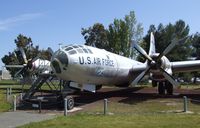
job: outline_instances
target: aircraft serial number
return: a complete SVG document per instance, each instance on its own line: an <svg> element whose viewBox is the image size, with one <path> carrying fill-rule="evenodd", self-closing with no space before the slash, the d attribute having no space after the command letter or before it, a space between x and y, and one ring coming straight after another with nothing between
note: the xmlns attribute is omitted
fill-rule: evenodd
<svg viewBox="0 0 200 128"><path fill-rule="evenodd" d="M85 59L82 55L82 57L79 57L79 62L81 65L86 64L90 65L90 64L94 65L103 66L107 66L114 67L114 61L110 59L107 59L95 57L85 57Z"/></svg>

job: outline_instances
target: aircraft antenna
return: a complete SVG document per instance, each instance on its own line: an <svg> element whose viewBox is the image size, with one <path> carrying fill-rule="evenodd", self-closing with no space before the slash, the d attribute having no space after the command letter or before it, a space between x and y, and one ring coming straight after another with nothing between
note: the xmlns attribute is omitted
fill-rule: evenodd
<svg viewBox="0 0 200 128"><path fill-rule="evenodd" d="M62 49L62 43L57 44L59 45L59 49Z"/></svg>

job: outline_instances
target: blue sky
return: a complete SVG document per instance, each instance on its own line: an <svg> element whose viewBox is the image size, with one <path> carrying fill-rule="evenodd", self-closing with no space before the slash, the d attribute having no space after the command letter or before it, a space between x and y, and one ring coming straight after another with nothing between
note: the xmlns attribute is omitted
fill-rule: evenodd
<svg viewBox="0 0 200 128"><path fill-rule="evenodd" d="M84 39L81 33L81 28L86 28L98 22L104 24L105 28L106 27L113 22L114 18L122 18L126 15L131 11L135 11L136 17L138 22L142 23L144 30L145 34L151 24L158 25L159 23L168 24L169 22L173 23L180 19L184 20L190 27L190 33L193 34L200 31L200 1L198 0L129 0L18 0L20 1L12 0L0 0L0 58L1 58L10 51L13 51L15 47L14 40L20 34L27 36L32 38L34 45L39 45L43 50L50 46L54 50L58 49L58 43L67 44L73 44L71 43L84 44ZM0 59L0 66L3 66L3 64Z"/></svg>

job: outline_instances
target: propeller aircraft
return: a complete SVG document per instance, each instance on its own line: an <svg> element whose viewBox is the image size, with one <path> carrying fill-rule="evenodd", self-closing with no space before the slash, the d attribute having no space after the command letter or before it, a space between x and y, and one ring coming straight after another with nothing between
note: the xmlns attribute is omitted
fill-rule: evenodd
<svg viewBox="0 0 200 128"><path fill-rule="evenodd" d="M167 59L166 55L173 49L175 45L182 44L187 40L187 37L179 40L176 39L172 40L171 44L161 53L156 53L155 45L155 41L153 33L151 33L150 38L150 47L148 53L135 42L133 40L133 47L142 55L146 58L146 62L144 63L112 53L105 50L97 48L84 45L73 45L61 46L58 50L54 52L51 49L52 56L51 61L43 60L38 58L31 60L26 60L25 53L21 50L20 50L23 56L25 64L20 67L24 67L19 71L28 70L32 72L38 72L38 71L42 74L52 74L56 75L56 77L68 82L68 87L93 92L101 88L102 85L115 85L119 87L127 87L130 85L135 85L142 80L143 76L150 74L153 86L158 86L158 93L162 95L167 94L172 95L174 86L180 85L173 77L173 73L178 72L187 72L196 71L200 70L200 60L188 61L183 61L171 62ZM71 108L73 108L73 99L71 105ZM12 67L8 65L7 67Z"/></svg>

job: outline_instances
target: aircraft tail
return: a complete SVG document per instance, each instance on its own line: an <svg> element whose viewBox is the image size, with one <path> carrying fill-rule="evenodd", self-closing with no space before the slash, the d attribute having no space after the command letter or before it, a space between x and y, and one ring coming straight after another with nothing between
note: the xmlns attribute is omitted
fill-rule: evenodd
<svg viewBox="0 0 200 128"><path fill-rule="evenodd" d="M150 37L150 46L148 55L150 56L155 53L156 53L155 48L155 41L154 37L153 32L151 32Z"/></svg>

